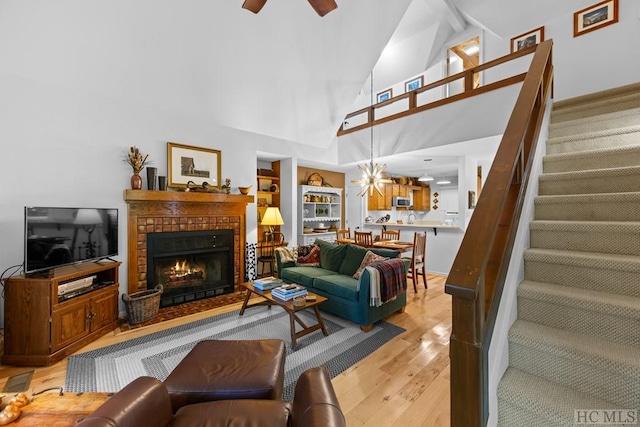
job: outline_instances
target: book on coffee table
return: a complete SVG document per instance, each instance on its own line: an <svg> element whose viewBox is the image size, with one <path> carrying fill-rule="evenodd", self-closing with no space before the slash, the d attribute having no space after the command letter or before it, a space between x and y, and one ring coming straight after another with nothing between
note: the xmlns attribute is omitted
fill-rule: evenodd
<svg viewBox="0 0 640 427"><path fill-rule="evenodd" d="M283 280L271 276L263 278L254 280L253 284L256 289L263 290L269 290L283 285Z"/></svg>
<svg viewBox="0 0 640 427"><path fill-rule="evenodd" d="M284 285L272 289L271 293L273 297L283 300L287 301L299 296L306 296L308 293L307 289L301 286L293 285Z"/></svg>

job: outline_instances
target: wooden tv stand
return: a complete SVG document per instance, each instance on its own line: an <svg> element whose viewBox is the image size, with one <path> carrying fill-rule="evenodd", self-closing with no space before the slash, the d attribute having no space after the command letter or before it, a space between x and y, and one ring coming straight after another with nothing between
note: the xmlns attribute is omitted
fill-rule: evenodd
<svg viewBox="0 0 640 427"><path fill-rule="evenodd" d="M16 276L5 280L4 341L4 353L1 360L3 365L34 366L47 366L63 359L116 327L118 322L119 270L121 262L88 262L57 268L50 276L40 275ZM73 281L95 275L92 286L69 292L59 297L59 286Z"/></svg>

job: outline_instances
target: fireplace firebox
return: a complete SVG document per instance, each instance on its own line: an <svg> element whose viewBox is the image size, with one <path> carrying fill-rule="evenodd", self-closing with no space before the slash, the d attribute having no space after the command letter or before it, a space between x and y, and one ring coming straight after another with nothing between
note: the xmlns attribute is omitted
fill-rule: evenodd
<svg viewBox="0 0 640 427"><path fill-rule="evenodd" d="M231 293L234 291L234 233L232 229L217 230L147 233L147 289L154 289L159 283L164 288L160 301L160 307L165 307L205 298Z"/></svg>

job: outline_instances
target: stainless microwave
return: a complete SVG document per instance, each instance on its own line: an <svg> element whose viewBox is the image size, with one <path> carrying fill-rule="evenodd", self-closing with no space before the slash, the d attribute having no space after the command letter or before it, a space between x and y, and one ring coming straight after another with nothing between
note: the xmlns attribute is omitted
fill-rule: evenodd
<svg viewBox="0 0 640 427"><path fill-rule="evenodd" d="M393 206L398 207L410 207L411 205L411 199L407 197L393 197Z"/></svg>

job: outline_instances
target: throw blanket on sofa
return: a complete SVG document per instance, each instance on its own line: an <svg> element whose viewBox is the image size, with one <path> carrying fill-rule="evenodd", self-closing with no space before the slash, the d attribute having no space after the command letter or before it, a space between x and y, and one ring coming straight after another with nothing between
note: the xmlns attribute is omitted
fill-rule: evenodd
<svg viewBox="0 0 640 427"><path fill-rule="evenodd" d="M369 272L370 280L370 306L380 307L383 303L394 299L399 294L407 289L405 263L400 259L390 259L382 262L378 262L366 267Z"/></svg>
<svg viewBox="0 0 640 427"><path fill-rule="evenodd" d="M293 248L280 247L278 247L274 250L280 254L280 259L282 263L291 262L295 262L297 258L297 254Z"/></svg>

